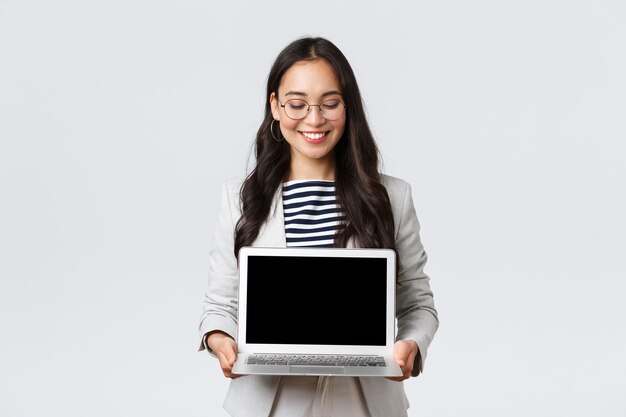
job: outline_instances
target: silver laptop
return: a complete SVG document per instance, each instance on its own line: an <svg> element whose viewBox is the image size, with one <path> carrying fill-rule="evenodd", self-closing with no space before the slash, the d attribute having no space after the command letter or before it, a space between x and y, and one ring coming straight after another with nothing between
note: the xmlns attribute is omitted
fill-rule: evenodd
<svg viewBox="0 0 626 417"><path fill-rule="evenodd" d="M399 376L403 373L394 360L393 349L395 338L395 252L389 249L281 248L244 247L240 250L239 257L238 356L233 368L233 374L295 375L392 376Z"/></svg>

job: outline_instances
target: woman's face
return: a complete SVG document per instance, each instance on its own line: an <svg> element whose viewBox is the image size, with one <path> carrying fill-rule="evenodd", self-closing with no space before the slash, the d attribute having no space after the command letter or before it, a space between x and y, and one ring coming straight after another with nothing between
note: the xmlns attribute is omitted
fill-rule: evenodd
<svg viewBox="0 0 626 417"><path fill-rule="evenodd" d="M345 110L341 112L341 116L335 120L328 120L323 117L318 106L324 102L328 104L321 110L327 115L331 114L335 105L343 109L343 101L340 83L332 67L323 58L312 61L301 61L296 63L285 72L277 93L272 93L270 99L273 117L279 120L280 127L282 134L291 147L291 154L292 166L313 167L317 165L334 166L333 150L345 131L346 118ZM287 101L294 99L306 101L310 106L309 111L302 120L294 120L287 116L286 109L292 117L298 108L287 104L288 108L282 107Z"/></svg>

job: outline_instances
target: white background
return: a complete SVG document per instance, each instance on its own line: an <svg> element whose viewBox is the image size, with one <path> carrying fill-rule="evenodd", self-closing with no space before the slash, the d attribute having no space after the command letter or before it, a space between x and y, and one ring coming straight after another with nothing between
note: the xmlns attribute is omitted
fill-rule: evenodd
<svg viewBox="0 0 626 417"><path fill-rule="evenodd" d="M355 69L373 130L383 154L385 172L404 178L412 184L441 325L429 353L424 374L405 383L413 416L624 416L625 331L624 284L626 151L626 4L620 0L566 0L395 2L240 2L126 0L94 1L0 0L0 416L38 416L226 416L221 406L227 385L214 359L198 351L197 325L221 183L244 173L256 129L261 121L266 77L273 59L286 44L303 35L325 36L341 48Z"/></svg>

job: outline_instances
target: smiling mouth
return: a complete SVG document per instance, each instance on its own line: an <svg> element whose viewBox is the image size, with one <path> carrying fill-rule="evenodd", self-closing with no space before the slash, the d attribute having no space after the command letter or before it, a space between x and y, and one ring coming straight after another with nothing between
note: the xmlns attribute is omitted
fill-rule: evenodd
<svg viewBox="0 0 626 417"><path fill-rule="evenodd" d="M300 131L300 132L304 137L307 142L314 143L318 143L323 141L327 136L329 132L328 131L324 132L308 132Z"/></svg>

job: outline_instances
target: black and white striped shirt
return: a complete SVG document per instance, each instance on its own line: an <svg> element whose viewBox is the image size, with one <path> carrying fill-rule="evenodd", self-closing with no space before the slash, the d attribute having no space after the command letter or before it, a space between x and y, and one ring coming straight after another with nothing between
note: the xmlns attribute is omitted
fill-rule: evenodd
<svg viewBox="0 0 626 417"><path fill-rule="evenodd" d="M338 206L335 194L335 185L334 181L310 180L294 180L283 183L283 207L284 211L286 240L287 246L333 247L335 234L338 228L345 219Z"/></svg>

